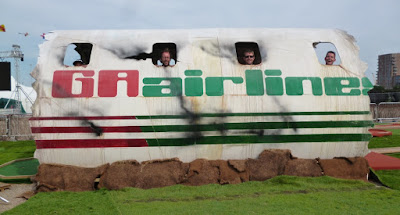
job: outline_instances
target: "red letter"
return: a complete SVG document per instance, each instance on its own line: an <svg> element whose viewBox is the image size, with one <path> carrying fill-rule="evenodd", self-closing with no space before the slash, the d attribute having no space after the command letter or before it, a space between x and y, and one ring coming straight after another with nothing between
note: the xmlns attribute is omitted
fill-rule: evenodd
<svg viewBox="0 0 400 215"><path fill-rule="evenodd" d="M68 71L59 70L54 72L52 88L52 96L55 98L79 97L92 97L93 95L94 86L94 82L93 78L89 78L94 75L94 71L88 70L90 71L74 71L66 70ZM82 89L80 94L72 94L72 89L73 75L76 73L82 74L85 77L89 77L87 78L76 78L75 81L80 81L82 84Z"/></svg>
<svg viewBox="0 0 400 215"><path fill-rule="evenodd" d="M138 70L103 70L99 71L99 83L98 96L101 97L115 97L117 94L117 82L123 80L127 82L127 96L130 97L136 97L138 94L139 78L138 80L139 76ZM118 74L124 74L127 76L125 77L118 77Z"/></svg>

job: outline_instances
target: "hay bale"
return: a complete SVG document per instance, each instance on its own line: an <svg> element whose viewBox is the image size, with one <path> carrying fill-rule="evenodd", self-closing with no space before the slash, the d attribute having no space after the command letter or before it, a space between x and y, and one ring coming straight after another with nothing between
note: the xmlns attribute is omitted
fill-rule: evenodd
<svg viewBox="0 0 400 215"><path fill-rule="evenodd" d="M37 190L38 192L59 191L63 190L65 186L64 183L62 165L42 164L40 165L39 165L37 174L33 177L33 181L37 182L38 186L37 185Z"/></svg>
<svg viewBox="0 0 400 215"><path fill-rule="evenodd" d="M228 161L220 160L216 160L214 161L210 161L212 166L218 167L219 171L219 180L218 180L220 184L237 184L242 182L243 181L248 181L249 179L248 172L240 172L236 171L236 169L232 167L228 164Z"/></svg>
<svg viewBox="0 0 400 215"><path fill-rule="evenodd" d="M263 181L274 177L283 174L287 162L290 160L291 154L290 150L283 150L274 149L270 150L265 150L261 153L257 159L248 159L247 164L247 168L249 172L249 179L252 181Z"/></svg>
<svg viewBox="0 0 400 215"><path fill-rule="evenodd" d="M127 187L135 187L138 178L140 173L141 167L140 163L135 160L129 160L125 161L121 161L112 163L104 174L100 177L99 188L106 188L112 190L121 189Z"/></svg>
<svg viewBox="0 0 400 215"><path fill-rule="evenodd" d="M285 175L297 176L306 177L315 177L322 176L322 172L321 168L318 163L317 160L313 159L293 159L288 161L285 167L284 174Z"/></svg>
<svg viewBox="0 0 400 215"><path fill-rule="evenodd" d="M156 160L146 161L141 163L141 170L135 186L136 187L145 189L169 186L181 183L184 179L188 169L186 164L185 166L178 158L172 158L174 159Z"/></svg>
<svg viewBox="0 0 400 215"><path fill-rule="evenodd" d="M366 159L362 158L339 158L322 160L308 159L298 159L292 157L290 150L281 150L274 149L263 151L257 159L237 160L214 160L198 159L188 163L183 163L177 158L161 160L152 160L139 163L135 160L122 161L116 162L110 165L108 164L95 168L85 168L65 165L45 164L40 164L37 175L34 177L34 181L38 182L37 191L41 192L54 191L87 191L96 189L95 184L95 178L101 176L98 188L105 188L113 190L129 187L135 187L144 189L162 187L178 184L196 186L208 184L235 184L247 181L263 181L283 174L288 175L299 176L318 177L324 174L329 176L347 179L355 179L367 181L366 177L369 171Z"/></svg>
<svg viewBox="0 0 400 215"><path fill-rule="evenodd" d="M181 183L183 180L188 168L186 164L185 166L179 159L175 158L174 159L158 160L145 161L140 164L136 160L122 161L112 163L104 175L100 179L99 188L116 189L120 189L126 187L135 187L145 189L160 187L169 186Z"/></svg>
<svg viewBox="0 0 400 215"><path fill-rule="evenodd" d="M228 160L228 164L236 170L236 171L241 172L245 172L247 170L246 161L247 160Z"/></svg>
<svg viewBox="0 0 400 215"><path fill-rule="evenodd" d="M219 170L217 166L211 164L208 160L204 159L197 159L189 163L189 168L187 176L185 180L182 184L186 185L195 186L203 185L208 184L218 184L219 182Z"/></svg>
<svg viewBox="0 0 400 215"><path fill-rule="evenodd" d="M366 159L362 157L357 157L353 158L346 158L322 159L318 161L325 175L333 177L341 178L346 179L354 179L367 181L367 175L369 172L369 168L368 163Z"/></svg>
<svg viewBox="0 0 400 215"><path fill-rule="evenodd" d="M97 177L101 175L105 172L109 165L108 164L104 165L94 168L86 168L66 165L46 164L41 164L38 169L38 172L34 178L33 176L33 180L38 183L37 190L38 192L57 191L90 191L95 190L94 182Z"/></svg>

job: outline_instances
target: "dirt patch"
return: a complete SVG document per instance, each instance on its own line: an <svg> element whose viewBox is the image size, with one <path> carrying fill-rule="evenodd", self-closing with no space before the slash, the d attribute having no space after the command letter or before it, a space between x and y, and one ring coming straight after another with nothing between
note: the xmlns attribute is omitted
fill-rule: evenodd
<svg viewBox="0 0 400 215"><path fill-rule="evenodd" d="M339 178L350 179L355 179L360 180L367 181L367 175L369 172L368 161L364 158L358 157L353 158L341 158L327 159L323 159L319 160L320 165L325 175Z"/></svg>

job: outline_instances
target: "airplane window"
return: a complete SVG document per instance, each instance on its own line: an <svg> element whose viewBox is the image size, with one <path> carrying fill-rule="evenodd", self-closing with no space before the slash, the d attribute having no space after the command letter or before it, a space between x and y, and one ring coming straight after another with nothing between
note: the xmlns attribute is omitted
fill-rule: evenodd
<svg viewBox="0 0 400 215"><path fill-rule="evenodd" d="M329 42L316 42L312 44L314 48L319 62L323 65L340 65L341 63L340 57L335 45Z"/></svg>
<svg viewBox="0 0 400 215"><path fill-rule="evenodd" d="M259 49L258 44L254 42L236 42L235 45L237 56L238 61L240 64L247 65L256 65L261 63L261 57Z"/></svg>
<svg viewBox="0 0 400 215"><path fill-rule="evenodd" d="M93 45L89 43L71 43L73 44L69 44L65 53L64 60L64 65L69 66L85 66L89 64L90 60L91 53Z"/></svg>
<svg viewBox="0 0 400 215"><path fill-rule="evenodd" d="M174 43L155 43L153 46L153 54L152 61L154 65L159 66L173 66L176 64L177 60L177 53L176 44Z"/></svg>

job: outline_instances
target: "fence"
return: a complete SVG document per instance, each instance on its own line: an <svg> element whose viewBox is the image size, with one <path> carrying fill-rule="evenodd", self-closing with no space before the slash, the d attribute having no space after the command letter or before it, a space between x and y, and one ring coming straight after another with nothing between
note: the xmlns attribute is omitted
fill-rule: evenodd
<svg viewBox="0 0 400 215"><path fill-rule="evenodd" d="M400 121L400 102L382 102L377 105L378 104L372 103L370 105L370 110L374 120L376 121L383 122L393 122Z"/></svg>
<svg viewBox="0 0 400 215"><path fill-rule="evenodd" d="M26 114L11 114L7 115L0 115L0 130L1 140L13 141L16 140L33 140L33 138L30 127L29 122L29 118L33 117L31 116L33 115Z"/></svg>
<svg viewBox="0 0 400 215"><path fill-rule="evenodd" d="M371 103L375 103L378 104L382 102L400 102L400 92L389 92L385 93L370 93L368 94L370 98Z"/></svg>

